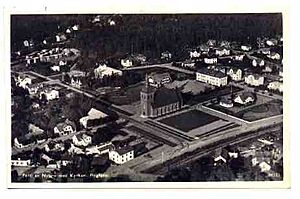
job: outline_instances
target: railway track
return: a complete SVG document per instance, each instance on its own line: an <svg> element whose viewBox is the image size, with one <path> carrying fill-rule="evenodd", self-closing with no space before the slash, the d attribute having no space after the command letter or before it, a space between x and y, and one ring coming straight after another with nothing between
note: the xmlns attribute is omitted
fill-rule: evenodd
<svg viewBox="0 0 300 199"><path fill-rule="evenodd" d="M188 152L181 155L177 157L167 161L165 163L143 170L142 173L149 173L158 175L162 175L166 173L169 169L171 169L186 165L192 162L197 160L205 155L209 154L210 152L219 148L225 147L229 145L233 145L252 139L260 136L264 134L273 132L278 130L278 125L272 125L274 126L264 127L263 128L253 131L245 132L239 135L238 139L237 136L233 136L228 138L219 140L215 142L204 147L199 148L191 152Z"/></svg>

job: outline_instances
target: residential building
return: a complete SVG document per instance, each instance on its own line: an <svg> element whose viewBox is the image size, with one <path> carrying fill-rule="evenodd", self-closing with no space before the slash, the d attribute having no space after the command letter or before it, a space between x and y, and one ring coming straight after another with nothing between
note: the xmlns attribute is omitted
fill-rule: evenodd
<svg viewBox="0 0 300 199"><path fill-rule="evenodd" d="M77 134L79 135L74 135L72 138L72 140L74 144L74 145L79 146L85 146L83 147L87 146L92 143L92 139L91 136L85 135L87 134Z"/></svg>
<svg viewBox="0 0 300 199"><path fill-rule="evenodd" d="M163 73L152 73L149 75L148 76L148 80L147 80L150 86L159 87L163 86L165 84L172 82L172 80L170 74L167 72Z"/></svg>
<svg viewBox="0 0 300 199"><path fill-rule="evenodd" d="M275 39L270 39L266 41L266 44L269 46L274 46L278 44L278 41Z"/></svg>
<svg viewBox="0 0 300 199"><path fill-rule="evenodd" d="M37 94L39 90L43 88L43 84L42 83L38 83L36 84L30 84L26 86L27 89L30 95L32 96Z"/></svg>
<svg viewBox="0 0 300 199"><path fill-rule="evenodd" d="M125 68L132 67L133 65L133 58L131 57L127 57L129 58L125 58L121 59L121 65Z"/></svg>
<svg viewBox="0 0 300 199"><path fill-rule="evenodd" d="M27 138L24 136L20 136L22 137L14 138L14 145L15 147L20 149L28 147L33 145L34 144L34 140L31 138Z"/></svg>
<svg viewBox="0 0 300 199"><path fill-rule="evenodd" d="M283 83L278 81L273 81L275 82L270 82L267 87L269 90L280 91L278 92L283 92Z"/></svg>
<svg viewBox="0 0 300 199"><path fill-rule="evenodd" d="M218 56L226 56L230 55L230 50L223 47L224 48L219 48L215 50L215 54Z"/></svg>
<svg viewBox="0 0 300 199"><path fill-rule="evenodd" d="M12 159L11 162L11 166L16 166L23 167L30 166L31 164L31 160L29 159L18 158L16 159Z"/></svg>
<svg viewBox="0 0 300 199"><path fill-rule="evenodd" d="M241 81L242 79L242 70L237 68L231 68L227 71L227 75L229 75L233 81Z"/></svg>
<svg viewBox="0 0 300 199"><path fill-rule="evenodd" d="M165 51L161 53L161 58L162 60L166 60L167 61L172 59L172 55L169 51Z"/></svg>
<svg viewBox="0 0 300 199"><path fill-rule="evenodd" d="M192 60L186 60L182 62L181 65L183 67L187 68L191 68L191 69L195 68L195 62Z"/></svg>
<svg viewBox="0 0 300 199"><path fill-rule="evenodd" d="M262 59L258 58L256 59L252 59L252 63L251 61L252 66L257 67L257 66L261 67L265 65L265 61Z"/></svg>
<svg viewBox="0 0 300 199"><path fill-rule="evenodd" d="M59 97L59 91L51 88L45 88L41 90L39 94L40 97L38 98L42 99L43 97L44 96L47 101L52 101L50 100L58 99Z"/></svg>
<svg viewBox="0 0 300 199"><path fill-rule="evenodd" d="M216 86L220 87L223 86L227 85L228 81L227 79L227 75L219 71L211 69L203 68L196 72L196 80L199 81L203 82Z"/></svg>
<svg viewBox="0 0 300 199"><path fill-rule="evenodd" d="M81 88L82 84L82 79L81 81L82 77L78 76L72 76L71 78L71 82L70 83L72 86L77 88Z"/></svg>
<svg viewBox="0 0 300 199"><path fill-rule="evenodd" d="M134 151L132 147L128 146L129 147L117 148L111 151L109 151L109 159L117 164L123 164L133 159L134 159Z"/></svg>
<svg viewBox="0 0 300 199"><path fill-rule="evenodd" d="M58 124L54 127L54 134L58 134L60 136L65 136L72 133L76 132L76 127L74 123L67 119L66 121Z"/></svg>
<svg viewBox="0 0 300 199"><path fill-rule="evenodd" d="M93 146L86 148L86 153L87 155L92 154L96 154L100 155L105 154L114 149L114 145L110 142L105 142L107 143L102 143L98 145Z"/></svg>
<svg viewBox="0 0 300 199"><path fill-rule="evenodd" d="M204 59L204 63L209 64L216 64L218 60L217 61L217 57L212 57L214 56L210 57L205 57Z"/></svg>
<svg viewBox="0 0 300 199"><path fill-rule="evenodd" d="M249 74L245 76L245 83L252 86L259 86L264 84L264 77L257 74Z"/></svg>
<svg viewBox="0 0 300 199"><path fill-rule="evenodd" d="M255 101L255 97L253 93L249 92L245 92L237 94L234 98L234 102L242 105L247 105L253 103Z"/></svg>
<svg viewBox="0 0 300 199"><path fill-rule="evenodd" d="M280 54L278 53L272 52L266 56L269 58L275 60L280 60L281 58Z"/></svg>
<svg viewBox="0 0 300 199"><path fill-rule="evenodd" d="M239 61L243 61L245 55L243 54L239 55L235 55L233 56L233 60Z"/></svg>
<svg viewBox="0 0 300 199"><path fill-rule="evenodd" d="M98 67L94 69L94 72L95 78L103 78L103 76L108 76L117 75L122 76L122 71L120 70L109 67L104 63L105 64L99 64L99 66Z"/></svg>
<svg viewBox="0 0 300 199"><path fill-rule="evenodd" d="M105 113L94 108L91 108L87 115L87 116L81 118L80 120L80 124L85 128L89 127L92 125L88 123L90 122L88 121L95 121L95 120L99 121L98 123L102 122L100 121L108 117L109 116Z"/></svg>
<svg viewBox="0 0 300 199"><path fill-rule="evenodd" d="M233 99L232 101L231 97L221 97L219 104L221 106L227 108L229 108L233 107Z"/></svg>
<svg viewBox="0 0 300 199"><path fill-rule="evenodd" d="M253 48L249 45L241 45L241 50L245 51L249 51Z"/></svg>
<svg viewBox="0 0 300 199"><path fill-rule="evenodd" d="M189 50L189 55L191 59L194 58L199 58L201 56L201 52L199 52L196 50L191 50L190 52Z"/></svg>
<svg viewBox="0 0 300 199"><path fill-rule="evenodd" d="M182 97L180 91L177 89L167 89L167 88L163 86L158 88L150 87L148 81L146 81L146 83L145 87L141 90L140 94L141 104L141 117L156 117L161 116L175 111L180 110L183 103ZM148 79L147 76L146 79Z"/></svg>
<svg viewBox="0 0 300 199"><path fill-rule="evenodd" d="M26 89L28 85L32 84L32 78L28 77L29 76L19 75L16 80L16 85L25 89Z"/></svg>

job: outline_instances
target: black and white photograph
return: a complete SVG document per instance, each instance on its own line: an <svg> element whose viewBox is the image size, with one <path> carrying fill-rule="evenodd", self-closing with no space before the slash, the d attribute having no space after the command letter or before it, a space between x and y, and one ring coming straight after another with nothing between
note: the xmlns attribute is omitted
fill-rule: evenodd
<svg viewBox="0 0 300 199"><path fill-rule="evenodd" d="M286 171L285 143L286 133L283 127L284 109L283 102L285 74L286 69L283 61L285 41L283 23L284 16L283 12L241 13L75 13L45 14L36 13L14 14L9 15L11 101L10 144L10 184L55 184L59 183L102 184L134 183L151 182L155 186L161 183L188 182L194 183L237 182L284 182L287 176Z"/></svg>

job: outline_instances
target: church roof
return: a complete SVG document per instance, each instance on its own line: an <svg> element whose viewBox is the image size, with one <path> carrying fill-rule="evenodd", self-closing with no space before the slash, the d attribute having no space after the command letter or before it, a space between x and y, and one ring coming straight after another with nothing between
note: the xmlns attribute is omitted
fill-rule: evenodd
<svg viewBox="0 0 300 199"><path fill-rule="evenodd" d="M154 98L153 107L156 108L165 106L171 104L176 103L182 101L181 92L176 89L168 89L164 87L161 87L155 91Z"/></svg>

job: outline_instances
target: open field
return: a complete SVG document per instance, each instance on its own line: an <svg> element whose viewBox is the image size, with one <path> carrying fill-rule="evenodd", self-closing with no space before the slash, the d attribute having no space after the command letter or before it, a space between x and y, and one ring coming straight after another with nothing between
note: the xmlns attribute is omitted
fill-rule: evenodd
<svg viewBox="0 0 300 199"><path fill-rule="evenodd" d="M194 110L191 111L186 112L176 115L172 116L168 118L163 119L158 122L160 122L186 132L190 131L191 130L218 120L220 119L218 118L200 111Z"/></svg>

